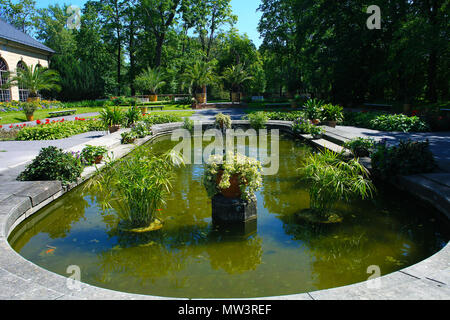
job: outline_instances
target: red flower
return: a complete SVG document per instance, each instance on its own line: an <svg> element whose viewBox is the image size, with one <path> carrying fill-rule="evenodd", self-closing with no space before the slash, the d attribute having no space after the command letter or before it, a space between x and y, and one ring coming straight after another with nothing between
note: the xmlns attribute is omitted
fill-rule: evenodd
<svg viewBox="0 0 450 320"><path fill-rule="evenodd" d="M0 125L0 129L1 128L4 126Z"/></svg>
<svg viewBox="0 0 450 320"><path fill-rule="evenodd" d="M413 110L412 112L412 116L417 116L419 112L418 110Z"/></svg>
<svg viewBox="0 0 450 320"><path fill-rule="evenodd" d="M13 128L13 127L12 123L9 127L9 128Z"/></svg>
<svg viewBox="0 0 450 320"><path fill-rule="evenodd" d="M45 120L47 124L50 122L50 119L47 119Z"/></svg>
<svg viewBox="0 0 450 320"><path fill-rule="evenodd" d="M41 122L38 118L38 120L36 120L36 124L39 125L41 124Z"/></svg>

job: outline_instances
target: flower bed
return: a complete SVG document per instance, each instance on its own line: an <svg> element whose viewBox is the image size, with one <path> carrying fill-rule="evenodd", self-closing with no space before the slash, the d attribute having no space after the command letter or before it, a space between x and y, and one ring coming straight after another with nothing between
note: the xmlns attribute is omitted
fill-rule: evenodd
<svg viewBox="0 0 450 320"><path fill-rule="evenodd" d="M76 121L64 121L64 119L58 121L46 119L45 121L37 120L36 122L37 126L31 127L24 126L17 134L16 140L24 140L28 141L33 140L52 140L61 139L86 132L93 131L104 131L105 129L104 125L101 121L81 118L76 118Z"/></svg>
<svg viewBox="0 0 450 320"><path fill-rule="evenodd" d="M0 113L3 112L24 112L23 108L24 102L14 101L10 101L12 102L0 102ZM37 102L40 106L36 109L39 110L44 110L62 108L64 107L64 104L58 101L54 101L42 100Z"/></svg>

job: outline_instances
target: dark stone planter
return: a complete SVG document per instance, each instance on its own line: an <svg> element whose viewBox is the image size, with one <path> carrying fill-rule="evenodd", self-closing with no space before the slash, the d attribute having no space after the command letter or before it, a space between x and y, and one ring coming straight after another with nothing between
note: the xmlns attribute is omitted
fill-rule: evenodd
<svg viewBox="0 0 450 320"><path fill-rule="evenodd" d="M247 222L251 220L257 219L257 203L256 199L252 201L246 201L239 198L233 199L225 198L223 195L219 194L212 198L212 216L213 222L217 224L230 223L238 223Z"/></svg>
<svg viewBox="0 0 450 320"><path fill-rule="evenodd" d="M112 125L114 126L109 126L109 131L111 134L116 132L120 130L120 125Z"/></svg>

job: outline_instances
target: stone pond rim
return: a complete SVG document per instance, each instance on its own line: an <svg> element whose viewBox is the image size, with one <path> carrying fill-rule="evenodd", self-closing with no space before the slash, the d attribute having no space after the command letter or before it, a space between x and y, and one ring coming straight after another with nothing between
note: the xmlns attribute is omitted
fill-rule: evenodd
<svg viewBox="0 0 450 320"><path fill-rule="evenodd" d="M162 299L168 299L161 297L124 293L101 288L82 283L80 291L69 290L66 285L67 278L41 268L22 257L12 249L7 241L7 237L19 223L29 217L42 208L60 197L67 191L62 188L60 183L49 182L45 183L31 184L30 188L7 195L0 202L0 276L1 280L0 285L0 297L18 295L26 299ZM380 289L368 289L367 281L342 287L333 288L324 290L287 296L267 297L267 299L325 300L330 299L446 299L450 298L450 290L448 286L448 281L450 254L450 242L444 248L432 256L416 264L399 271L381 277L383 285ZM140 140L137 144L142 144L159 136L167 134L176 129L181 128L182 123L155 126L153 136ZM290 122L280 121L268 121L268 127L290 132ZM118 140L115 149L120 148L120 136L116 135L114 139ZM248 125L248 121L232 121L244 125ZM85 180L92 176L92 172L85 175ZM71 186L72 188L84 181L81 180ZM122 152L122 157L133 149ZM15 280L13 285L9 280L12 276ZM213 125L212 121L203 125Z"/></svg>

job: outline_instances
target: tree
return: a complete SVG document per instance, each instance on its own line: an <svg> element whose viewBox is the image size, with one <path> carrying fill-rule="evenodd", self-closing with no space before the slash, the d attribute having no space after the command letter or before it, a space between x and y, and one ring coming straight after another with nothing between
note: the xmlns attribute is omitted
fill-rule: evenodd
<svg viewBox="0 0 450 320"><path fill-rule="evenodd" d="M0 0L0 17L10 24L14 26L18 29L26 33L31 33L33 30L36 13L36 1L32 0L22 0L14 4L12 0Z"/></svg>

